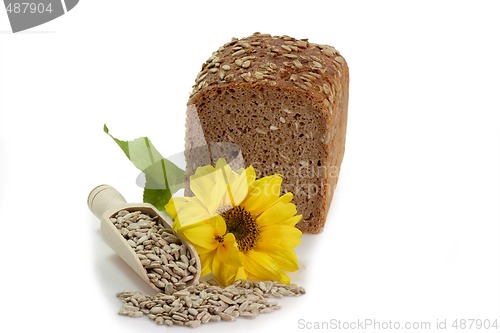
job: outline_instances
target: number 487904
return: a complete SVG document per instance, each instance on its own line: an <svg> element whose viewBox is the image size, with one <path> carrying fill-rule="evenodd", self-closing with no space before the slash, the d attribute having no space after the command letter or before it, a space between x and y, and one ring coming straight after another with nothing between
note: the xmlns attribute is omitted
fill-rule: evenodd
<svg viewBox="0 0 500 333"><path fill-rule="evenodd" d="M6 8L6 10L9 14L12 13L18 14L20 13L25 14L46 13L44 12L52 13L51 3L49 3L46 7L44 3L31 3L25 2L23 3L9 3Z"/></svg>
<svg viewBox="0 0 500 333"><path fill-rule="evenodd" d="M468 329L466 330L479 329L477 330L484 329L495 329L495 330L499 328L499 325L497 319L493 320L485 319L455 319L453 322L452 327L456 329L462 329L460 330Z"/></svg>

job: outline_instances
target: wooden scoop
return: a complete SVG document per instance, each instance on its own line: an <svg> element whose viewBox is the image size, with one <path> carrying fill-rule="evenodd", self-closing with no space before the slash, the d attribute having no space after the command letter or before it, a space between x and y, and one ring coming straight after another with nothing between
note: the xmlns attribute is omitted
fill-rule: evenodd
<svg viewBox="0 0 500 333"><path fill-rule="evenodd" d="M151 287L156 291L163 292L151 282L147 275L146 269L144 268L135 252L118 230L110 219L116 215L120 210L135 211L139 211L152 217L157 216L159 223L162 223L165 228L172 229L172 221L168 218L160 213L155 207L150 204L144 203L127 203L123 196L114 188L108 185L99 185L90 192L88 199L88 205L93 214L101 220L101 230L103 238L112 249ZM196 264L197 273L195 277L186 283L188 285L197 284L201 273L201 266L199 257L193 246L188 242L177 236L190 253L192 258L196 258Z"/></svg>

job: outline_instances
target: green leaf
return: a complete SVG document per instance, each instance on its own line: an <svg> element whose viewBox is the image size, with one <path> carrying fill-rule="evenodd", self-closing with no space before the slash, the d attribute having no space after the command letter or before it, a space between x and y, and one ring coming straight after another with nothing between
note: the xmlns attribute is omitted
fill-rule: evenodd
<svg viewBox="0 0 500 333"><path fill-rule="evenodd" d="M149 203L150 203L160 210L165 210L165 206L168 202L169 201L165 199L171 197L171 192L168 190L158 190L145 188L143 194L143 201Z"/></svg>
<svg viewBox="0 0 500 333"><path fill-rule="evenodd" d="M108 127L104 124L104 132L110 136L118 145L133 164L145 174L146 182L143 195L143 201L153 205L160 210L164 210L164 207L168 202L174 193L184 187L184 171L168 160L162 157L147 137L141 137L131 141L124 141L117 139L110 134Z"/></svg>
<svg viewBox="0 0 500 333"><path fill-rule="evenodd" d="M168 202L174 193L184 187L184 172L167 159L161 159L144 170L146 181L145 189L143 195L143 201L151 203L157 208L164 211L164 207ZM169 185L165 187L165 183Z"/></svg>

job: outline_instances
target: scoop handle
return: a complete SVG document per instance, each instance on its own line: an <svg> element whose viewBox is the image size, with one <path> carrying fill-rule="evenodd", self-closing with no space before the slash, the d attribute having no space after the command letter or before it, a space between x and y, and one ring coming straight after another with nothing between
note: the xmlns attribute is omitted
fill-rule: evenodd
<svg viewBox="0 0 500 333"><path fill-rule="evenodd" d="M125 206L127 203L123 196L112 186L103 184L96 187L90 192L87 203L89 208L96 217L102 218L104 213L111 210L118 210Z"/></svg>

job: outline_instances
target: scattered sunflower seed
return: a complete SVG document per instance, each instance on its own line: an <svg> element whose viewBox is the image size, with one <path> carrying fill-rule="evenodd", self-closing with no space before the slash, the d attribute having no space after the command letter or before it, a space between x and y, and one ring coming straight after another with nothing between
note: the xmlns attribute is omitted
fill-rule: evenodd
<svg viewBox="0 0 500 333"><path fill-rule="evenodd" d="M258 314L270 313L280 308L279 304L269 300L270 297L279 298L287 296L299 296L305 294L305 289L294 284L286 285L277 282L265 281L256 282L239 280L232 285L224 288L217 285L212 281L204 282L176 291L170 295L159 293L154 296L144 295L140 292L126 291L117 293L117 297L121 300L123 304L119 314L124 316L135 317L146 316L157 324L170 326L174 325L196 327L209 322L224 321L235 321L238 317L249 318L255 318Z"/></svg>

